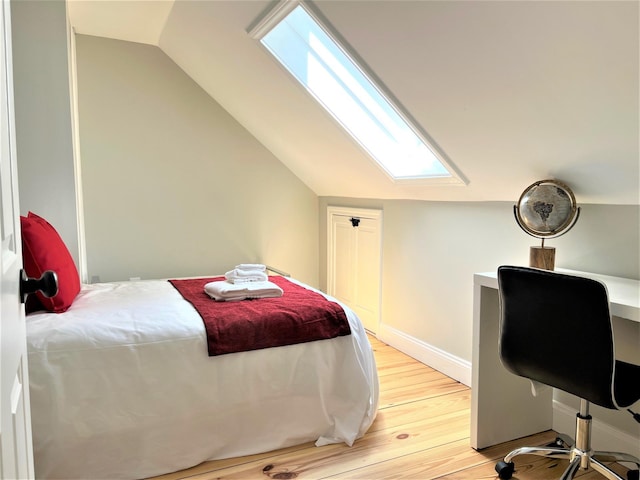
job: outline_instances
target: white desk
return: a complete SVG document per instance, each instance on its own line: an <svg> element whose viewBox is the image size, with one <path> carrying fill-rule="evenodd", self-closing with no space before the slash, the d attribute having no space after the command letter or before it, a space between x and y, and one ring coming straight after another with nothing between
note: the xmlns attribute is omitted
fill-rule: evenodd
<svg viewBox="0 0 640 480"><path fill-rule="evenodd" d="M552 429L552 389L548 389L535 398L531 393L530 382L507 371L502 365L499 356L498 345L499 312L497 272L474 274L474 301L472 370L471 447L479 449L546 430ZM636 280L561 269L557 269L558 272L593 278L603 282L608 288L611 315L640 323L640 281Z"/></svg>

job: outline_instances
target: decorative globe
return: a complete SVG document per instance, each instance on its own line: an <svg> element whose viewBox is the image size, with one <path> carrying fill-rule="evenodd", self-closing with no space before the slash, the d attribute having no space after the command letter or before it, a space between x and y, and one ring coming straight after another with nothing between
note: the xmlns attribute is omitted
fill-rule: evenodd
<svg viewBox="0 0 640 480"><path fill-rule="evenodd" d="M543 239L557 237L565 233L572 228L578 218L580 209L576 207L576 202L573 193L567 185L555 180L542 180L532 184L523 192L517 204L514 208L514 212L517 222L524 231L532 236Z"/></svg>

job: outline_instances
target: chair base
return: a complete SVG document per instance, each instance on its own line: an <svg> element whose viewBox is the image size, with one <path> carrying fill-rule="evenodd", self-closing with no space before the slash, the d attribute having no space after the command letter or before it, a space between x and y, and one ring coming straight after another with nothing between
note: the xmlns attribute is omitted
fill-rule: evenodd
<svg viewBox="0 0 640 480"><path fill-rule="evenodd" d="M497 463L495 468L501 480L510 479L514 472L515 466L512 460L515 456L524 454L542 456L544 457L569 460L569 465L559 480L572 480L580 468L586 470L591 467L609 480L625 480L612 470L606 466L604 462L617 462L634 463L638 469L627 471L627 480L639 480L640 460L632 455L620 452L596 451L591 450L591 424L592 418L589 414L589 402L584 399L580 399L580 411L576 416L575 441L566 435L560 434L554 443L546 446L530 447L522 447L514 450L505 456L503 461Z"/></svg>
<svg viewBox="0 0 640 480"><path fill-rule="evenodd" d="M515 466L511 459L519 455L535 455L550 458L569 460L569 466L558 480L572 480L580 468L585 469L592 468L610 480L625 480L607 466L604 462L621 462L634 463L640 469L640 459L626 453L601 451L585 451L575 447L559 447L545 446L543 447L522 447L514 450L504 457L503 461L498 462L495 468L501 480L510 479L514 472ZM630 470L626 480L638 480L638 470ZM566 436L559 437L559 443L566 443Z"/></svg>

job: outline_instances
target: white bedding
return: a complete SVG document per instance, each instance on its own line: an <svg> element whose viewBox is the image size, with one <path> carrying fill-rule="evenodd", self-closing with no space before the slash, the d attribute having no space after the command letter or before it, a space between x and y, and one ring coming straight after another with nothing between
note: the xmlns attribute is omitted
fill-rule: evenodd
<svg viewBox="0 0 640 480"><path fill-rule="evenodd" d="M353 312L345 307L352 335L288 346L208 357L203 321L193 307L165 280L85 285L71 308L63 314L37 313L27 316L31 406L36 478L142 478L183 469L208 460L258 453L311 441L319 445L344 442L350 445L365 433L377 415L378 383L374 357L363 327Z"/></svg>

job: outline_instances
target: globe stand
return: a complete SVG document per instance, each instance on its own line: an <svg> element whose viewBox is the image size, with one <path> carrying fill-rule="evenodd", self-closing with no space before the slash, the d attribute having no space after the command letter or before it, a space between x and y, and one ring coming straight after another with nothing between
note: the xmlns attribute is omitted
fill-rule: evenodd
<svg viewBox="0 0 640 480"><path fill-rule="evenodd" d="M555 264L555 247L535 246L530 247L529 264L530 267L543 269L553 271Z"/></svg>

